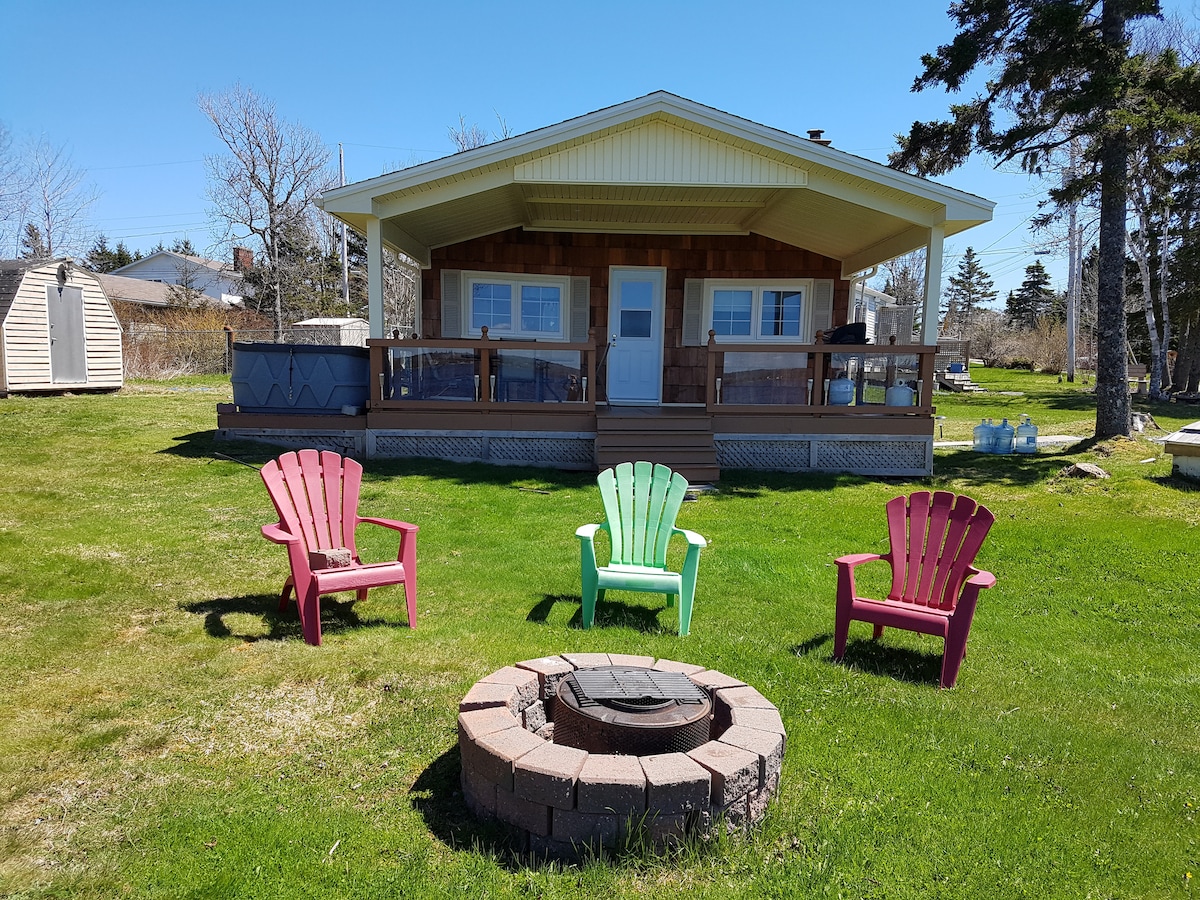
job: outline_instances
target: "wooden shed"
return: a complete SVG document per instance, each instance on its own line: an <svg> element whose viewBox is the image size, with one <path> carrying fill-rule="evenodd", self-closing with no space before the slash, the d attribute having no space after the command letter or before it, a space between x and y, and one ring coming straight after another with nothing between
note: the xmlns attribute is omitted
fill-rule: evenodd
<svg viewBox="0 0 1200 900"><path fill-rule="evenodd" d="M77 267L71 260L0 260L0 393L78 390L116 390L123 386L121 327L96 274Z"/></svg>
<svg viewBox="0 0 1200 900"><path fill-rule="evenodd" d="M1173 458L1172 468L1173 474L1184 476L1195 480L1200 478L1200 422L1194 422L1167 436L1164 447L1166 453L1171 454Z"/></svg>

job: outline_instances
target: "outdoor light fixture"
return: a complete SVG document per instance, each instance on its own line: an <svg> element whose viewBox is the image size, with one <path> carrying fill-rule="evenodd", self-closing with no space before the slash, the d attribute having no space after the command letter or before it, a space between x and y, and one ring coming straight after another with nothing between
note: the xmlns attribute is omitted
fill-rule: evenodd
<svg viewBox="0 0 1200 900"><path fill-rule="evenodd" d="M72 266L71 262L68 260L60 264L57 270L58 293L61 297L64 288L68 280Z"/></svg>

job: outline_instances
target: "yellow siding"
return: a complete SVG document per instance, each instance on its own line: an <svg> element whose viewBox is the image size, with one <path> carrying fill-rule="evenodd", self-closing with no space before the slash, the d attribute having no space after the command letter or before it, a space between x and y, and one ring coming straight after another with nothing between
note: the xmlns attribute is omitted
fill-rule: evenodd
<svg viewBox="0 0 1200 900"><path fill-rule="evenodd" d="M516 166L515 181L675 185L679 184L800 187L807 183L807 173L803 170L660 121L650 121L637 127L608 134L595 140Z"/></svg>
<svg viewBox="0 0 1200 900"><path fill-rule="evenodd" d="M120 326L102 289L92 276L78 272L72 273L69 284L82 289L85 349L87 381L78 385L52 382L46 294L46 286L56 284L57 264L51 264L27 271L4 319L2 334L4 359L5 389L12 392L73 389L117 389L123 385L123 364Z"/></svg>

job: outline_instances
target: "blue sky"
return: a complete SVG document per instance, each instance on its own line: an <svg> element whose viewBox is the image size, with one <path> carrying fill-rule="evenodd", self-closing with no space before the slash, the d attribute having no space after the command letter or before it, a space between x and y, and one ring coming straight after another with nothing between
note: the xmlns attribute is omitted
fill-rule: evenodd
<svg viewBox="0 0 1200 900"><path fill-rule="evenodd" d="M18 142L34 134L66 147L101 195L90 214L96 229L141 251L185 235L201 250L211 244L203 158L224 149L197 108L196 95L242 83L273 100L282 116L315 130L334 150L342 142L349 182L452 153L448 130L460 119L494 133L502 121L516 135L661 89L795 135L820 127L837 148L881 162L913 120L943 116L952 98L939 91L909 92L922 56L954 36L946 0L809 2L609 0L603 3L543 2L361 2L211 2L178 6L134 0L5 0L6 32L34 39L7 42L5 74L0 82L0 118ZM964 248L973 246L1002 294L1018 286L1037 249L1025 223L1036 211L1041 186L1020 174L998 172L983 157L937 180L997 202L993 221L948 241L946 271L951 275ZM1063 263L1041 257L1058 282ZM1195 15L1195 0L1169 4Z"/></svg>

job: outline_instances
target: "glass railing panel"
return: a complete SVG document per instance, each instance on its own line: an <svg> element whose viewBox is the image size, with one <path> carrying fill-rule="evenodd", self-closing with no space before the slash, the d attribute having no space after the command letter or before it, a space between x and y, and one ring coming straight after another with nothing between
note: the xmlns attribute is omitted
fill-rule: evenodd
<svg viewBox="0 0 1200 900"><path fill-rule="evenodd" d="M825 387L827 400L830 405L859 406L869 405L910 406L915 404L918 390L919 356L911 354L889 355L861 352L857 353L834 353L830 355Z"/></svg>
<svg viewBox="0 0 1200 900"><path fill-rule="evenodd" d="M808 365L808 355L804 353L763 351L765 352L730 352L723 354L723 368L718 389L718 403L734 405L787 405L808 403L811 371Z"/></svg>
<svg viewBox="0 0 1200 900"><path fill-rule="evenodd" d="M383 396L385 400L450 401L474 401L478 399L478 354L474 348L454 349L411 347L388 347Z"/></svg>
<svg viewBox="0 0 1200 900"><path fill-rule="evenodd" d="M587 399L588 386L583 352L576 350L513 350L497 349L492 356L492 399L497 402L524 402L547 403L581 402Z"/></svg>

